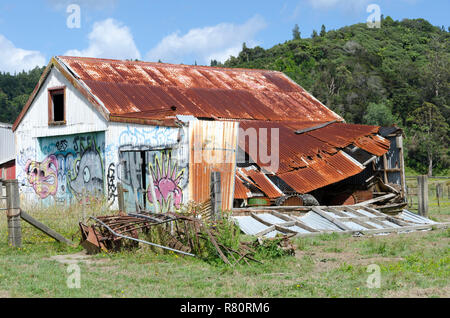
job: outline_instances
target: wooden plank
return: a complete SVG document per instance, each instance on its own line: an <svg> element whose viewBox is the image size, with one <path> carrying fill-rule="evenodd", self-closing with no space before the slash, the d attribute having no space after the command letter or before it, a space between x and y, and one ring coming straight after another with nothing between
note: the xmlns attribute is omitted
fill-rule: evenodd
<svg viewBox="0 0 450 318"><path fill-rule="evenodd" d="M397 194L392 194L392 193L390 194L376 198L363 202L353 205L358 207L367 205L383 201L391 199L397 196L395 195Z"/></svg>
<svg viewBox="0 0 450 318"><path fill-rule="evenodd" d="M341 229L345 231L351 231L351 229L341 222L328 215L323 211L320 209L316 207L313 207L313 211L329 221L334 224Z"/></svg>
<svg viewBox="0 0 450 318"><path fill-rule="evenodd" d="M301 228L310 232L320 232L319 230L312 228L308 226L300 221L298 221L294 224L297 226Z"/></svg>
<svg viewBox="0 0 450 318"><path fill-rule="evenodd" d="M450 222L438 224L428 225L424 225L412 226L397 228L374 229L372 230L349 231L339 232L333 231L329 231L314 233L306 233L304 234L300 233L295 236L298 237L306 237L315 236L328 233L335 233L344 235L347 234L354 234L361 233L367 235L377 234L382 233L397 233L403 231L410 231L429 230L433 228L438 229L445 229L450 226Z"/></svg>
<svg viewBox="0 0 450 318"><path fill-rule="evenodd" d="M250 214L252 218L253 218L259 222L267 226L270 226L268 227L275 225L271 223L264 220L254 213L252 213Z"/></svg>
<svg viewBox="0 0 450 318"><path fill-rule="evenodd" d="M210 232L207 228L207 227L203 225L204 228L207 234L210 239L211 243L213 244L223 261L228 264L232 266L233 266L228 259L223 253L216 241L212 234Z"/></svg>
<svg viewBox="0 0 450 318"><path fill-rule="evenodd" d="M326 210L330 211L335 214L341 217L348 217L348 216L340 211L341 209L342 208L338 208L328 207Z"/></svg>
<svg viewBox="0 0 450 318"><path fill-rule="evenodd" d="M271 211L271 214L275 216L288 222L290 222L289 223L282 224L282 226L287 226L291 221L295 222L292 224L310 232L317 232L317 230L310 227L305 224L301 221L297 219L292 218L284 214L282 214L276 211Z"/></svg>
<svg viewBox="0 0 450 318"><path fill-rule="evenodd" d="M370 217L364 216L366 217L350 217L340 218L339 220L343 222L349 222L349 221L353 222L354 220L358 220L364 222L369 222L375 220L379 220L381 221L386 220L387 216L385 216L381 217L381 216Z"/></svg>
<svg viewBox="0 0 450 318"><path fill-rule="evenodd" d="M360 225L361 226L368 229L375 229L377 228L372 225L368 224L367 223L363 221L358 219L359 218L354 218L352 222L353 222Z"/></svg>
<svg viewBox="0 0 450 318"><path fill-rule="evenodd" d="M271 226L264 230L260 232L259 232L254 236L259 237L260 237L265 235L273 231L275 231L275 226L273 226L275 225Z"/></svg>
<svg viewBox="0 0 450 318"><path fill-rule="evenodd" d="M361 208L375 215L376 216L382 217L386 217L386 215L373 208L368 207L366 206L362 206Z"/></svg>
<svg viewBox="0 0 450 318"><path fill-rule="evenodd" d="M280 232L285 233L295 234L295 236L298 232L292 230L282 226L283 225L275 225L275 229Z"/></svg>
<svg viewBox="0 0 450 318"><path fill-rule="evenodd" d="M25 221L34 227L43 232L57 241L68 244L69 245L73 245L73 242L72 242L43 224L32 217L25 212L21 210L20 217Z"/></svg>
<svg viewBox="0 0 450 318"><path fill-rule="evenodd" d="M359 217L365 217L367 216L359 212L355 209L351 208L353 207L347 206L349 207L343 207L343 210L346 210L353 214L357 215Z"/></svg>
<svg viewBox="0 0 450 318"><path fill-rule="evenodd" d="M270 215L271 214L287 222L296 221L296 220L284 214L280 213L276 211L270 211Z"/></svg>
<svg viewBox="0 0 450 318"><path fill-rule="evenodd" d="M388 177L388 163L386 154L384 154L383 156L383 160L384 176L384 180L385 182L383 183L387 184L389 182Z"/></svg>

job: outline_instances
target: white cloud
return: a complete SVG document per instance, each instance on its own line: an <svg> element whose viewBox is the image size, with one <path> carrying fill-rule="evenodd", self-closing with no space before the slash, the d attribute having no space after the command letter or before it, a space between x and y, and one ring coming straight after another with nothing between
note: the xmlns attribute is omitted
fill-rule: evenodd
<svg viewBox="0 0 450 318"><path fill-rule="evenodd" d="M89 47L81 51L75 49L67 51L65 55L71 56L96 57L118 59L140 59L141 57L140 53L135 44L133 37L129 28L116 20L110 18L103 21L94 23L92 32L88 35L89 43Z"/></svg>
<svg viewBox="0 0 450 318"><path fill-rule="evenodd" d="M253 39L257 33L266 27L266 23L262 17L256 15L243 24L239 25L228 23L221 23L217 25L200 28L191 29L185 35L180 35L179 31L172 33L161 40L158 45L149 51L146 56L146 60L155 61L160 59L164 62L179 63L189 63L196 60L200 63L207 64L213 59L223 62L232 55L237 55L242 48L243 42L246 42L248 47L252 47L258 43Z"/></svg>
<svg viewBox="0 0 450 318"><path fill-rule="evenodd" d="M0 33L0 72L8 72L12 73L30 70L37 66L42 66L46 64L46 59L43 54L38 51L33 51L17 48L12 42L2 35Z"/></svg>
<svg viewBox="0 0 450 318"><path fill-rule="evenodd" d="M317 9L329 9L338 7L346 10L351 9L355 10L359 10L365 6L371 1L367 0L308 0L311 6Z"/></svg>

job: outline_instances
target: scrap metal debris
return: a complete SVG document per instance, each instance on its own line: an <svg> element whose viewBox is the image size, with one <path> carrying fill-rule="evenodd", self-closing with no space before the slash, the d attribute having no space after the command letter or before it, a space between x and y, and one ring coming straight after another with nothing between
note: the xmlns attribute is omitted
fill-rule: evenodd
<svg viewBox="0 0 450 318"><path fill-rule="evenodd" d="M244 262L248 264L248 261L261 262L254 258L255 250L248 244L241 243L237 249L220 242L217 228L218 222L214 222L208 227L201 219L174 213L157 214L150 212L142 211L139 213L121 214L112 216L91 217L89 218L94 223L90 226L80 222L80 227L82 235L81 244L90 255L103 251L107 252L125 249L135 249L141 243L176 253L196 257L202 257L206 245L209 241L222 261L231 266ZM149 234L152 229L157 227L159 235L159 243L147 241L139 238L139 234Z"/></svg>

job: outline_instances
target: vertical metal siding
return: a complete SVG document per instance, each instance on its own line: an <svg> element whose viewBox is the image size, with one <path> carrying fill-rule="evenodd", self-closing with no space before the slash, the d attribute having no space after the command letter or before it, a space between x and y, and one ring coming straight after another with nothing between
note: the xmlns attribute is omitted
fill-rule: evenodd
<svg viewBox="0 0 450 318"><path fill-rule="evenodd" d="M14 135L11 128L11 125L7 124L0 123L0 164L7 162L14 159L15 157L15 148Z"/></svg>
<svg viewBox="0 0 450 318"><path fill-rule="evenodd" d="M210 199L210 178L211 172L217 171L221 173L222 211L227 211L231 209L233 205L234 188L238 131L239 123L235 122L201 121L192 121L189 126L190 146L189 181L189 191L190 199L195 202L202 203Z"/></svg>

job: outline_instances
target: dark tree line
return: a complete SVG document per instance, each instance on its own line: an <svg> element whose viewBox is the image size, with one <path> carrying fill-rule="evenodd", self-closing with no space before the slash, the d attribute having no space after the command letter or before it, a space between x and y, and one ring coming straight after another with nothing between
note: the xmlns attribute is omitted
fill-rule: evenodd
<svg viewBox="0 0 450 318"><path fill-rule="evenodd" d="M8 73L0 73L0 122L13 123L27 101L29 96L37 84L44 69L44 67L41 68L37 67L33 70L12 75Z"/></svg>

